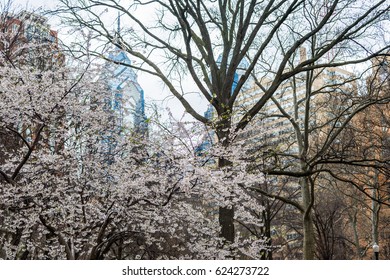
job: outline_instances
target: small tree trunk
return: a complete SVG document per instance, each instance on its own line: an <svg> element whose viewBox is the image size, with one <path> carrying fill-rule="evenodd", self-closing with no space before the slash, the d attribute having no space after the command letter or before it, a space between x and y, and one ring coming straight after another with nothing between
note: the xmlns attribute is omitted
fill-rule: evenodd
<svg viewBox="0 0 390 280"><path fill-rule="evenodd" d="M379 221L379 214L380 206L378 202L375 199L379 199L378 193L379 189L379 181L378 176L379 178L378 172L379 174L378 170L375 170L374 181L374 186L372 189L372 196L374 199L372 199L372 218L372 242L378 244L379 242L379 233L378 229Z"/></svg>
<svg viewBox="0 0 390 280"><path fill-rule="evenodd" d="M268 248L269 249L264 249L260 259L263 260L271 260L273 259L272 252L272 247L271 228L270 207L271 207L268 202L268 201L263 200L263 201L262 205L266 208L265 209L262 214L264 224L263 226L263 230L262 232L263 236L267 238L266 244Z"/></svg>
<svg viewBox="0 0 390 280"><path fill-rule="evenodd" d="M313 260L315 256L315 235L313 219L311 213L313 208L312 202L312 198L310 188L309 178L301 178L301 184L303 204L303 209L305 209L303 216L303 256L305 260Z"/></svg>
<svg viewBox="0 0 390 280"><path fill-rule="evenodd" d="M303 248L303 256L305 260L313 260L315 256L315 236L313 222L312 216L313 215L309 214L308 215L304 215L303 224L304 231Z"/></svg>
<svg viewBox="0 0 390 280"><path fill-rule="evenodd" d="M358 209L357 211L354 207L354 212L350 214L349 215L349 222L352 228L354 237L354 243L356 250L356 256L358 259L362 259L362 250L360 244L359 234L357 226L357 221Z"/></svg>

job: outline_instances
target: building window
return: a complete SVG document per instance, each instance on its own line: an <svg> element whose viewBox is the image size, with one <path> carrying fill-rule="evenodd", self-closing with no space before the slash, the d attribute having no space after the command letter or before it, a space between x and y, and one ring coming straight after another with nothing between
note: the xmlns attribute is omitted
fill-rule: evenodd
<svg viewBox="0 0 390 280"><path fill-rule="evenodd" d="M389 68L388 61L387 61L384 60L379 63L379 68L378 73L381 80L384 81L386 80L389 74Z"/></svg>
<svg viewBox="0 0 390 280"><path fill-rule="evenodd" d="M13 24L11 28L12 32L13 33L17 33L19 29L20 26L16 24Z"/></svg>
<svg viewBox="0 0 390 280"><path fill-rule="evenodd" d="M298 239L299 235L298 233L289 233L291 234L287 234L287 240L294 240Z"/></svg>

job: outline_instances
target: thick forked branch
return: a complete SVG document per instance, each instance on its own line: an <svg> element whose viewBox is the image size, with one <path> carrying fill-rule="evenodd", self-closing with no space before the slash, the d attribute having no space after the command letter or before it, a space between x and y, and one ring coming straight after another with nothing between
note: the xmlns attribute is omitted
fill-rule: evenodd
<svg viewBox="0 0 390 280"><path fill-rule="evenodd" d="M7 183L12 184L13 184L13 185L17 183L4 172L5 171L0 170L0 175L2 175L2 176L5 180Z"/></svg>
<svg viewBox="0 0 390 280"><path fill-rule="evenodd" d="M305 211L303 207L298 203L294 201L283 196L278 195L269 193L265 191L258 187L247 187L250 189L260 193L261 194L265 196L273 199L277 199L285 203L293 206L301 212L304 213Z"/></svg>
<svg viewBox="0 0 390 280"><path fill-rule="evenodd" d="M64 246L68 261L69 260L75 260L75 256L71 247L65 239L63 235L59 232L52 226L49 224L43 215L39 215L39 218L41 222L49 231L51 233L56 236L57 236L59 243L63 246Z"/></svg>
<svg viewBox="0 0 390 280"><path fill-rule="evenodd" d="M113 211L114 212L110 212L106 217L102 225L99 230L98 235L96 239L96 244L93 248L90 254L90 259L95 260L99 258L101 251L101 247L103 243L103 239L106 232L107 227L109 226L112 220L113 220L112 215L117 215L117 212Z"/></svg>

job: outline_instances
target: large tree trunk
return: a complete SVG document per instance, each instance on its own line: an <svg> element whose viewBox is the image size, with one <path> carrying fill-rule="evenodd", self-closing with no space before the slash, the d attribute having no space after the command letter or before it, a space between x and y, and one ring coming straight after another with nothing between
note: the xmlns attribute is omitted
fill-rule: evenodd
<svg viewBox="0 0 390 280"><path fill-rule="evenodd" d="M219 210L219 221L221 228L221 237L223 237L227 241L233 243L234 241L235 233L233 217L234 219L234 208L232 207L233 208L220 207Z"/></svg>
<svg viewBox="0 0 390 280"><path fill-rule="evenodd" d="M234 221L234 208L233 206L229 208L227 207L220 207L219 210L219 223L221 227L221 237L222 237L228 242L229 242L233 243L234 241L235 236ZM219 168L223 168L228 166L232 163L224 158L219 158L218 165Z"/></svg>
<svg viewBox="0 0 390 280"><path fill-rule="evenodd" d="M234 207L233 205L230 207L219 207L219 223L221 227L221 231L220 236L224 238L228 243L233 243L235 238L234 219ZM216 132L219 140L223 147L228 147L230 143L229 138L229 133L231 125L230 119L225 119L219 123L219 128ZM233 163L224 157L220 157L218 160L218 168L222 169L231 166ZM225 199L230 199L229 197Z"/></svg>

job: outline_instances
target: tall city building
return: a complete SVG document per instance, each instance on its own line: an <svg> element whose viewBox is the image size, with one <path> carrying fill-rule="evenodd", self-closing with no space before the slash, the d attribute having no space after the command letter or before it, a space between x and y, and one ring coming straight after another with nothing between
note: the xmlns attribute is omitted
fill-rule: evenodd
<svg viewBox="0 0 390 280"><path fill-rule="evenodd" d="M0 61L1 64L12 62L15 65L29 65L41 70L46 70L64 63L64 56L60 51L58 45L58 33L50 27L47 18L38 14L26 11L23 11L17 14L5 14L1 16L0 27L2 31L1 33L0 50L2 50L4 62Z"/></svg>
<svg viewBox="0 0 390 280"><path fill-rule="evenodd" d="M370 197L365 196L360 200L364 202L366 211L361 212L356 226L361 229L364 228L371 232L368 239L361 235L359 238L359 243L362 248L370 248L369 259L374 255L372 251L372 245L375 243L380 246L380 259L386 259L390 258L390 206L378 202L390 203L390 175L389 171L390 157L390 104L386 101L390 96L390 58L385 56L373 58L371 61L372 65L372 74L366 79L367 87L367 95L372 100L383 100L383 102L373 105L358 114L358 115L353 121L356 141L360 144L356 152L363 155L363 160L370 160L374 159L382 168L378 169L366 167L355 170L356 176L362 181Z"/></svg>
<svg viewBox="0 0 390 280"><path fill-rule="evenodd" d="M341 104L337 96L353 96L356 92L357 83L353 81L354 77L353 73L337 67L331 67L314 71L314 78L311 85L311 93L307 93L306 74L302 73L296 76L293 81L290 80L281 85L279 89L273 96L275 101L269 100L258 114L254 120L252 127L248 133L249 138L270 148L298 155L298 148L296 138L296 132L294 127L290 121L291 117L299 126L300 131L304 129L304 118L310 119L309 125L313 128L318 128L322 125L324 125L323 129L318 129L318 134L324 134L328 128L324 123L332 117L331 114L336 114L335 107L341 108L348 104ZM260 88L254 84L251 88L243 92L234 113L234 117L237 121L256 101L260 99L263 93ZM266 87L272 83L272 80L264 78L259 82ZM306 98L310 98L311 106L306 115ZM282 109L283 113L279 110Z"/></svg>
<svg viewBox="0 0 390 280"><path fill-rule="evenodd" d="M0 67L9 67L13 69L17 69L28 68L37 73L37 78L39 78L39 72L47 70L51 70L64 64L64 56L61 52L58 45L58 33L50 27L47 18L32 12L22 11L23 12L13 14L7 13L0 14ZM18 149L21 142L14 132L4 127L0 127L0 164L5 161L9 153L13 153ZM31 142L34 138L34 128L25 123L21 123L16 119L13 128L21 134L27 142ZM45 130L45 136L47 137L49 133ZM0 115L0 125L2 121Z"/></svg>
<svg viewBox="0 0 390 280"><path fill-rule="evenodd" d="M132 63L126 54L123 51L117 50L109 53L109 58L112 62L106 64L103 76L107 81L107 85L111 95L106 97L105 104L107 105L107 109L111 110L115 119L115 125L121 132L127 133L131 130L143 134L147 133L147 127L145 111L145 105L144 92L137 79L137 75L131 67L127 66Z"/></svg>

